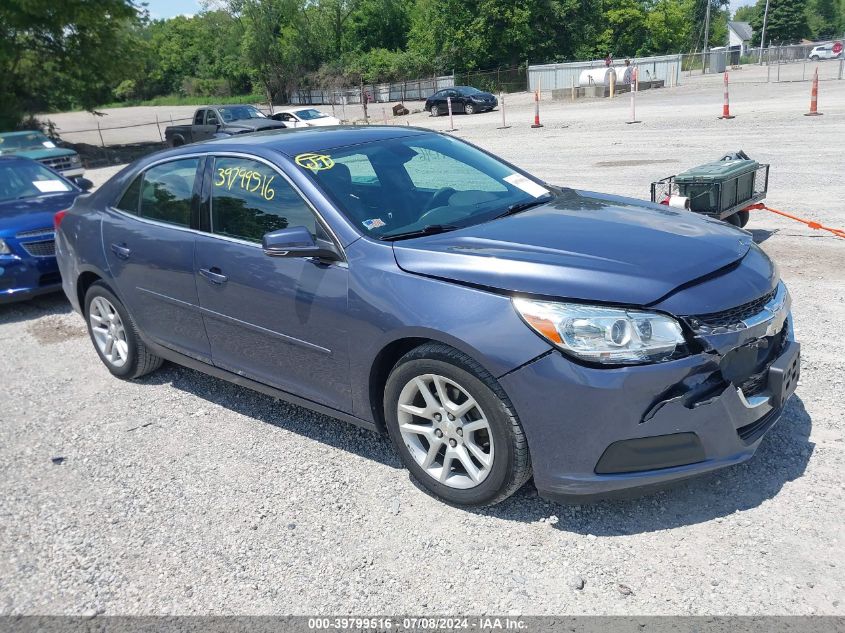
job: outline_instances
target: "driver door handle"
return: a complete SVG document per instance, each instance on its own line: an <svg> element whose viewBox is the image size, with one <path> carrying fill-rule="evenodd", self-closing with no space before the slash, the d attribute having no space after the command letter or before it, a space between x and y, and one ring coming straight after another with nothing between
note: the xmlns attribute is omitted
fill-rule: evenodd
<svg viewBox="0 0 845 633"><path fill-rule="evenodd" d="M200 274L212 283L220 285L228 281L228 277L222 273L220 269L216 267L209 268L211 269L201 268L199 271Z"/></svg>

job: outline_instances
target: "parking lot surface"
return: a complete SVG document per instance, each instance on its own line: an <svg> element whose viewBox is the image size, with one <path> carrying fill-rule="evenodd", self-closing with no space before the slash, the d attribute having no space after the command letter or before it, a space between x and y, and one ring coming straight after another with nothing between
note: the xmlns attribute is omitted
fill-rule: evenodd
<svg viewBox="0 0 845 633"><path fill-rule="evenodd" d="M760 614L845 614L844 403L845 241L762 211L754 211L748 229L777 262L793 296L796 335L803 345L802 379L783 416L751 462L644 497L570 507L542 500L530 484L502 505L476 512L450 508L415 488L386 438L178 366L166 365L159 372L131 383L114 380L97 358L81 319L59 295L0 308L0 491L0 614L50 613L167 614L387 613ZM456 133L554 183L646 198L649 182L740 149L771 166L770 206L845 229L845 196L841 139L845 138L845 80L822 83L818 117L808 118L809 84L740 84L732 92L733 121L720 121L720 78L707 78L672 90L641 92L637 106L641 125L626 125L629 97L572 104L543 100L541 130L530 129L533 105L528 94L505 98L510 129L499 130L501 112L455 117ZM409 123L445 130L449 120L413 114ZM99 184L116 169L88 172Z"/></svg>

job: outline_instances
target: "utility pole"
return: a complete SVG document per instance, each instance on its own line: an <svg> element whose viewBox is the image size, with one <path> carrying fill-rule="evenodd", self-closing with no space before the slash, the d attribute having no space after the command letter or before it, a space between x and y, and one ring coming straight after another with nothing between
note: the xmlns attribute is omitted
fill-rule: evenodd
<svg viewBox="0 0 845 633"><path fill-rule="evenodd" d="M764 13L764 17L761 34L759 62L762 66L763 49L765 42L765 35L767 23L767 19L769 7L769 0L766 0L765 8Z"/></svg>
<svg viewBox="0 0 845 633"><path fill-rule="evenodd" d="M709 38L710 13L711 11L711 0L705 0L706 4L705 26L704 31L704 37L702 59L702 74L705 74L706 66L706 58L708 50Z"/></svg>

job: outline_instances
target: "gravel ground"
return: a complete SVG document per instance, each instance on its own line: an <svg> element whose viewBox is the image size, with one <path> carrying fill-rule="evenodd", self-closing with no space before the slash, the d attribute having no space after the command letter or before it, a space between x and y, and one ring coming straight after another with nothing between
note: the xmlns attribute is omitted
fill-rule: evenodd
<svg viewBox="0 0 845 633"><path fill-rule="evenodd" d="M803 345L802 380L782 419L750 462L643 498L570 507L541 500L530 484L505 503L479 513L454 509L429 498L414 486L385 438L171 364L138 382L117 382L99 362L80 319L60 296L0 308L0 370L3 376L0 437L0 614L60 613L155 614L417 613L740 614L844 614L843 489L843 353L829 346L845 343L845 241L757 211L748 228L777 261L793 295L797 334ZM498 131L500 112L456 118L456 132L556 183L645 197L651 181L740 148L772 166L771 205L842 228L845 221L841 142L845 135L845 82L824 82L819 106L826 116L806 119L808 84L737 85L732 92L733 121L719 121L721 80L707 77L670 91L642 92L637 107L641 125L627 126L628 99L575 104L543 101L543 130L528 129L532 110L529 94L507 97L512 129ZM449 122L412 114L409 121L443 130ZM99 183L115 170L88 172Z"/></svg>

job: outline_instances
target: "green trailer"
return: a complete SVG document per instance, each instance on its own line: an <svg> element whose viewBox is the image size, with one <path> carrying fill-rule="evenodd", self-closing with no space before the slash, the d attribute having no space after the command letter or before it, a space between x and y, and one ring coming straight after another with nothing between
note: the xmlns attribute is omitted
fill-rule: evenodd
<svg viewBox="0 0 845 633"><path fill-rule="evenodd" d="M767 193L769 164L761 164L739 151L717 161L698 166L681 173L652 183L651 188L651 202L681 206L692 211L730 222L738 226L745 226L749 215L745 208L764 199Z"/></svg>

